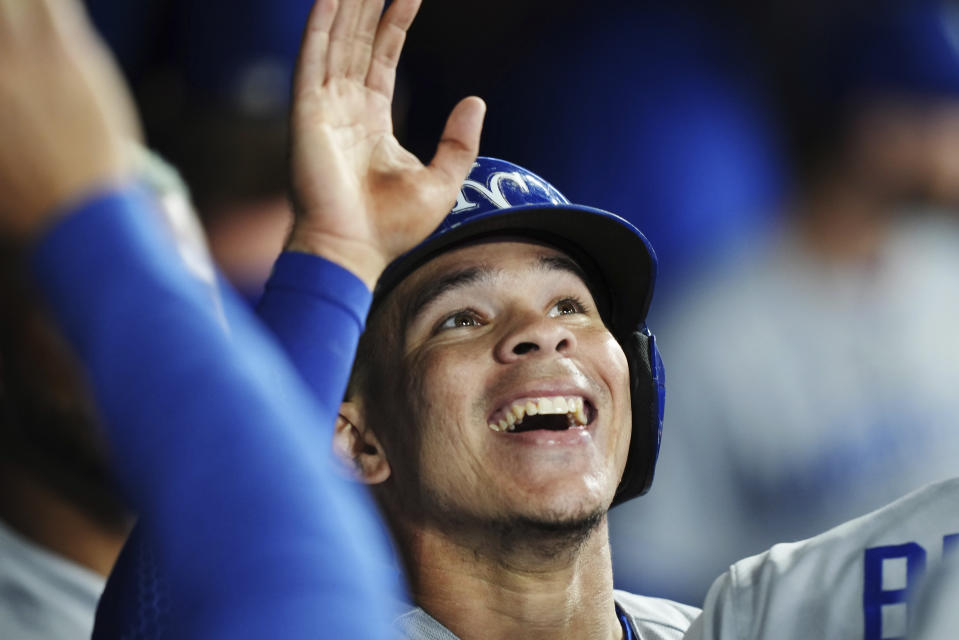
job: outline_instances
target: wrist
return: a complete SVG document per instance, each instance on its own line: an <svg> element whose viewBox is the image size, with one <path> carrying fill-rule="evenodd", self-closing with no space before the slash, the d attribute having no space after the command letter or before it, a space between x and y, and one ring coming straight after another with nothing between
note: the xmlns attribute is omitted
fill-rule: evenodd
<svg viewBox="0 0 959 640"><path fill-rule="evenodd" d="M285 250L318 256L330 261L351 272L363 282L370 291L374 289L377 281L388 263L381 252L367 243L323 232L311 231L295 225L285 246Z"/></svg>

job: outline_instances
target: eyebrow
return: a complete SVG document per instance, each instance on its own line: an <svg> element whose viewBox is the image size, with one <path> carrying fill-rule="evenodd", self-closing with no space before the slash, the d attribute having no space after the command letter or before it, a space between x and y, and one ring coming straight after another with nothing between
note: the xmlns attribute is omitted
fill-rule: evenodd
<svg viewBox="0 0 959 640"><path fill-rule="evenodd" d="M408 327L433 302L441 296L452 290L484 281L492 280L500 269L484 264L453 271L419 289L409 299L405 307L403 316ZM572 259L562 255L541 256L533 268L539 271L547 272L558 271L569 273L575 276L585 284L587 280L585 273L581 267Z"/></svg>
<svg viewBox="0 0 959 640"><path fill-rule="evenodd" d="M407 325L412 324L415 320L431 303L444 294L455 289L486 280L491 280L497 270L488 265L480 265L454 271L446 274L442 277L429 283L415 292L406 303L403 316Z"/></svg>
<svg viewBox="0 0 959 640"><path fill-rule="evenodd" d="M570 273L576 276L585 284L589 282L584 271L576 261L564 255L555 255L553 256L542 256L539 260L539 267L545 271L562 271Z"/></svg>

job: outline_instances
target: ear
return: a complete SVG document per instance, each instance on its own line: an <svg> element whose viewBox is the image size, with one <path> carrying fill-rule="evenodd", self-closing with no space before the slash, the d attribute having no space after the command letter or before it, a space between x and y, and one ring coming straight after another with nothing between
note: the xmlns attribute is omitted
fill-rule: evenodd
<svg viewBox="0 0 959 640"><path fill-rule="evenodd" d="M360 406L354 402L342 402L335 426L333 438L333 447L334 453L350 476L356 480L368 484L378 484L383 482L390 476L391 470L384 451L374 432L365 426L364 416Z"/></svg>

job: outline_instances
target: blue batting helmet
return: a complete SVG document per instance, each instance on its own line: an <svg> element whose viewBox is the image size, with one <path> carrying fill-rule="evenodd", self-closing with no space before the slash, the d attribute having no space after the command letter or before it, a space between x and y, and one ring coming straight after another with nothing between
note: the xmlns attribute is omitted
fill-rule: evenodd
<svg viewBox="0 0 959 640"><path fill-rule="evenodd" d="M528 170L503 160L479 157L461 188L455 205L436 230L421 243L389 265L378 282L374 294L374 306L405 277L432 258L460 244L487 236L524 236L552 245L570 255L584 270L605 323L622 346L629 362L632 415L632 435L626 467L614 499L614 505L646 492L651 485L660 445L664 404L664 370L654 339L645 322L656 278L657 262L653 249L642 233L626 220L607 211L571 203L553 186Z"/></svg>

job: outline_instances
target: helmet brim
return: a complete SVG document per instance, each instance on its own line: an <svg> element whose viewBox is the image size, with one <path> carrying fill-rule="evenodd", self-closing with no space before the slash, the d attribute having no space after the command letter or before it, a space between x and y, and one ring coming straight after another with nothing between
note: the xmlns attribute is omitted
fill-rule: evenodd
<svg viewBox="0 0 959 640"><path fill-rule="evenodd" d="M622 336L644 324L652 297L656 277L657 263L654 250L643 234L625 219L601 209L571 204L530 204L492 211L466 218L463 223L453 225L422 243L393 262L379 279L374 294L374 307L409 274L436 256L462 244L493 236L525 237L552 245L567 253L582 266L593 281L591 285L602 290L608 306L607 323L615 336Z"/></svg>

